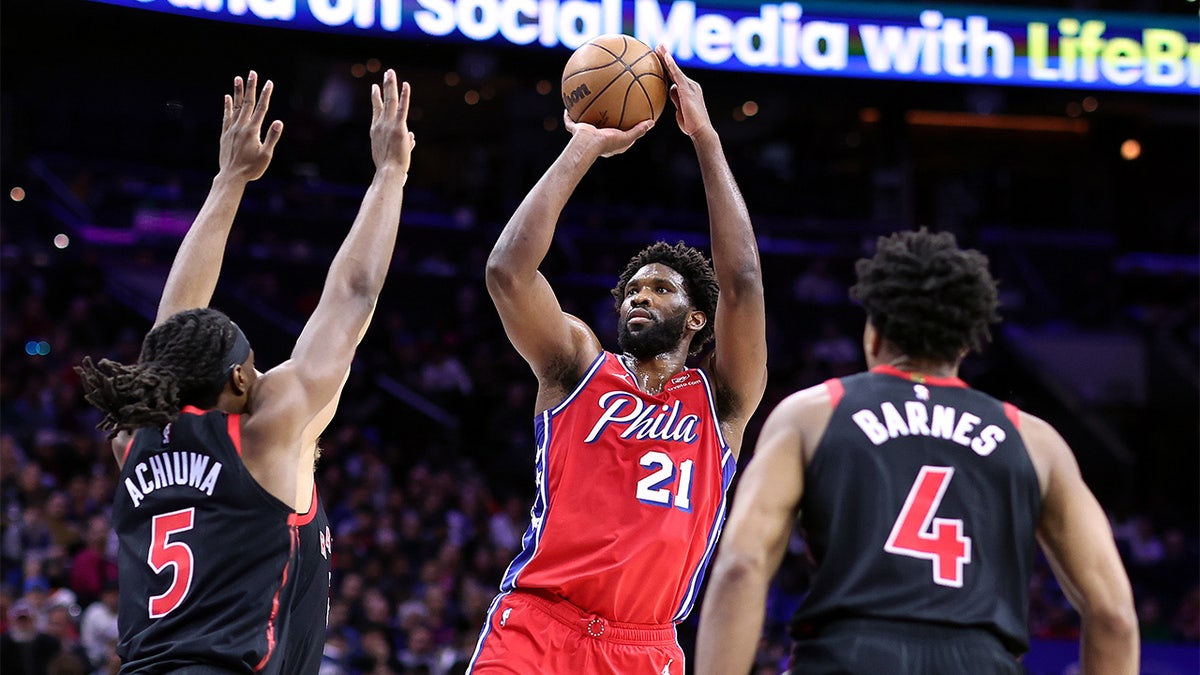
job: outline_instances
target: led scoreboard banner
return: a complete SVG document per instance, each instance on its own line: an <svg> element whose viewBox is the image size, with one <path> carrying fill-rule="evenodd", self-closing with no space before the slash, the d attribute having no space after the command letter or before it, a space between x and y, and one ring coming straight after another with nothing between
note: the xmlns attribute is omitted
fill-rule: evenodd
<svg viewBox="0 0 1200 675"><path fill-rule="evenodd" d="M1194 94L1200 91L1200 23L1196 17L996 7L856 2L754 3L736 0L676 0L664 3L657 0L90 0L101 3L242 23L406 39L432 39L573 49L601 33L627 33L649 44L664 43L684 66L789 74L1022 86Z"/></svg>

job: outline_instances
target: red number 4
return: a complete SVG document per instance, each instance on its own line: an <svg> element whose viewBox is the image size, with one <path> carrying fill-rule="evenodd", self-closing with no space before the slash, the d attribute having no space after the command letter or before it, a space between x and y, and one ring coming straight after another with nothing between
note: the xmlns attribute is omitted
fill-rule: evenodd
<svg viewBox="0 0 1200 675"><path fill-rule="evenodd" d="M940 585L961 588L963 584L963 565L971 562L971 538L963 536L963 523L962 519L937 518L933 517L955 472L952 467L923 466L892 529L884 548L888 553L931 560L933 581Z"/></svg>
<svg viewBox="0 0 1200 675"><path fill-rule="evenodd" d="M187 595L192 581L194 557L191 549L187 544L179 541L167 542L171 535L192 529L194 522L194 507L178 511L157 515L152 520L151 544L147 560L150 567L156 574L162 572L169 566L174 566L174 576L168 589L163 594L149 597L149 618L159 618L165 616L179 607Z"/></svg>

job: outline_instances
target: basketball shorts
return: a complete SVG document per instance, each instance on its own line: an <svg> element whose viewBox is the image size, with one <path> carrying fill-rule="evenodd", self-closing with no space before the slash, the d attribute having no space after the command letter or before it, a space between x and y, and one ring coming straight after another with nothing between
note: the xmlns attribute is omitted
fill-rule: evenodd
<svg viewBox="0 0 1200 675"><path fill-rule="evenodd" d="M529 675L534 673L548 675L681 675L685 672L683 651L678 644L674 624L651 625L615 622L588 612L555 595L539 591L517 590L498 596L493 602L467 672L477 675Z"/></svg>
<svg viewBox="0 0 1200 675"><path fill-rule="evenodd" d="M1025 670L994 634L982 629L934 624L923 622L857 618L837 620L820 628L814 636L797 640L793 645L789 672L800 674L876 675L880 673L935 675L1024 675Z"/></svg>

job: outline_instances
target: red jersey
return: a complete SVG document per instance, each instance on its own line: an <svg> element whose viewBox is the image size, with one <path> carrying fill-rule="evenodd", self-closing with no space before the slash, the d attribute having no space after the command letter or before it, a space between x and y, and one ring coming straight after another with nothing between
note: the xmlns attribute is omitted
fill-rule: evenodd
<svg viewBox="0 0 1200 675"><path fill-rule="evenodd" d="M682 621L691 610L726 514L726 493L737 464L720 431L711 384L702 370L686 369L670 379L661 394L647 394L636 385L636 377L615 354L602 351L573 392L558 405L535 418L537 492L522 550L510 565L501 584L501 590L541 588L556 594L585 610L621 622L657 624Z"/></svg>

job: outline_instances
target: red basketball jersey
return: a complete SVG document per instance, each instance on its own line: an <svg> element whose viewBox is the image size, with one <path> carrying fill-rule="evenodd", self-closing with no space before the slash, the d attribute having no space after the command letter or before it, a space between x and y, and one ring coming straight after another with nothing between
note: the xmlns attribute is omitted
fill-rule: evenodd
<svg viewBox="0 0 1200 675"><path fill-rule="evenodd" d="M672 378L659 395L641 392L632 373L615 354L602 351L574 391L563 402L535 418L537 493L521 551L506 571L501 589L540 588L560 595L581 608L616 621L661 624L684 619L692 607L726 513L726 491L737 464L719 429L711 383L701 370L687 369Z"/></svg>

